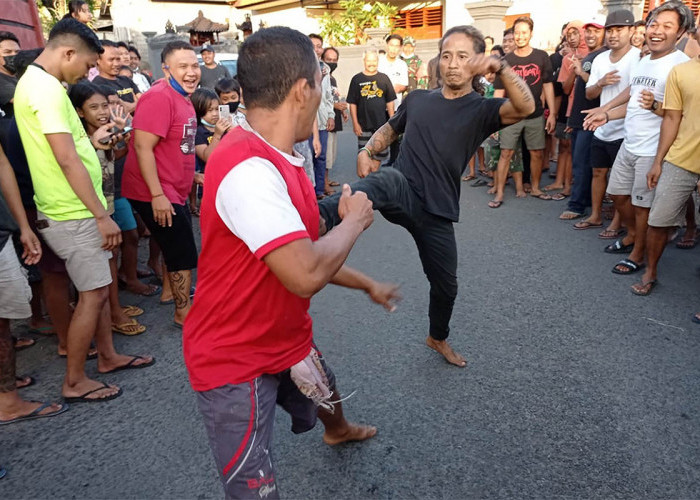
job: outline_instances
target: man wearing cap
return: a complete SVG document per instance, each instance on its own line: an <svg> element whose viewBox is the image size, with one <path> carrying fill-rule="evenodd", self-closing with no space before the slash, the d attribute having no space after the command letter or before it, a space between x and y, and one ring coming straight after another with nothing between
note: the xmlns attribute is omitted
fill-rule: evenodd
<svg viewBox="0 0 700 500"><path fill-rule="evenodd" d="M604 18L597 16L589 22L584 25L584 39L590 53L580 61L577 57L572 60L573 71L575 75L572 96L573 100L571 112L567 121L567 127L571 129L572 145L572 170L575 181L573 185L570 199L566 210L560 216L560 220L572 220L582 217L585 211L591 204L591 186L592 172L590 164L590 147L594 132L583 129L583 121L585 117L581 110L598 107L600 103L599 98L588 100L585 89L590 73L592 64L597 56L607 50L604 44ZM563 87L567 88L567 81Z"/></svg>
<svg viewBox="0 0 700 500"><path fill-rule="evenodd" d="M403 41L402 52L399 59L403 60L408 68L408 84L403 94L404 99L410 92L419 88L427 88L426 84L421 85L422 73L425 73L423 66L423 61L415 53L415 42L414 37L406 36Z"/></svg>
<svg viewBox="0 0 700 500"><path fill-rule="evenodd" d="M592 63L590 75L586 87L586 98L591 99L600 98L600 105L604 106L629 86L632 70L640 60L640 50L630 44L633 31L634 17L630 11L622 9L608 13L605 24L605 37L608 50L598 55ZM595 130L591 145L591 164L593 175L591 189L592 205L590 217L575 224L573 228L581 230L603 227L602 204L607 184L607 175L614 162L624 137L624 122L617 120L605 124ZM628 253L632 248L622 248L619 241L605 249L609 253Z"/></svg>
<svg viewBox="0 0 700 500"><path fill-rule="evenodd" d="M201 70L201 79L200 86L206 88L213 89L218 81L224 78L231 78L231 75L225 67L215 61L215 52L213 48L210 44L204 44L200 51L201 57L203 62L200 66Z"/></svg>

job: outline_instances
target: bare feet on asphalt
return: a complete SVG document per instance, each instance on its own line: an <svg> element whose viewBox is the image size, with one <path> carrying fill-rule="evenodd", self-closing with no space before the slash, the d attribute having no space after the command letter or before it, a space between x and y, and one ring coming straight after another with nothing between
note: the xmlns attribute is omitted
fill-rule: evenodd
<svg viewBox="0 0 700 500"><path fill-rule="evenodd" d="M455 352L445 339L441 341L436 340L429 336L426 340L426 345L442 355L451 364L461 367L466 367L467 362L461 355Z"/></svg>
<svg viewBox="0 0 700 500"><path fill-rule="evenodd" d="M377 432L377 428L373 426L348 423L345 431L339 434L330 435L327 431L323 437L323 441L327 444L332 446L346 442L357 441L363 441L371 438L375 436Z"/></svg>

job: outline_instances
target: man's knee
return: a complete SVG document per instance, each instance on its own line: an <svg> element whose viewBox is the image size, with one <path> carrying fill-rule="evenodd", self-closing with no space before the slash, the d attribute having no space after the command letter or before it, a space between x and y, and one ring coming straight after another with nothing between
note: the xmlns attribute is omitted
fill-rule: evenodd
<svg viewBox="0 0 700 500"><path fill-rule="evenodd" d="M501 162L505 163L510 161L513 156L514 152L514 150L510 149L502 149L501 152L499 163Z"/></svg>
<svg viewBox="0 0 700 500"><path fill-rule="evenodd" d="M92 306L100 306L106 302L109 296L109 286L105 286L96 289L87 291L83 291L79 293L79 305L82 301L86 306L94 307Z"/></svg>

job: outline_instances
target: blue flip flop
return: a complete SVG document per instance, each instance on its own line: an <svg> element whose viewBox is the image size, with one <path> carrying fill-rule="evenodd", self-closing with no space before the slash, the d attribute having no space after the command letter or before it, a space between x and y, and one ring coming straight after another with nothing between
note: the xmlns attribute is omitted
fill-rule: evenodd
<svg viewBox="0 0 700 500"><path fill-rule="evenodd" d="M14 423L21 421L41 418L52 417L60 414L66 412L69 408L69 404L62 404L60 409L54 412L46 414L41 414L41 412L52 405L54 403L43 403L36 409L28 415L21 416L11 420L5 421L0 420L0 425L6 425ZM33 402L38 402L36 401L30 401Z"/></svg>

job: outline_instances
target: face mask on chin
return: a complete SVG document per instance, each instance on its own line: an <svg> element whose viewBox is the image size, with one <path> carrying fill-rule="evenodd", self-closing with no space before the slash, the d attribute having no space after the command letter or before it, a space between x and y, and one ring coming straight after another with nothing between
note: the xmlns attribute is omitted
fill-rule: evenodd
<svg viewBox="0 0 700 500"><path fill-rule="evenodd" d="M329 62L331 63L326 63L329 67L330 68L330 72L333 73L337 68L337 63L335 62Z"/></svg>
<svg viewBox="0 0 700 500"><path fill-rule="evenodd" d="M235 114L239 106L239 102L230 102L226 105L228 105L230 112L233 116Z"/></svg>
<svg viewBox="0 0 700 500"><path fill-rule="evenodd" d="M16 73L15 60L16 55L11 55L7 56L3 56L4 62L3 66L5 70L14 75Z"/></svg>

